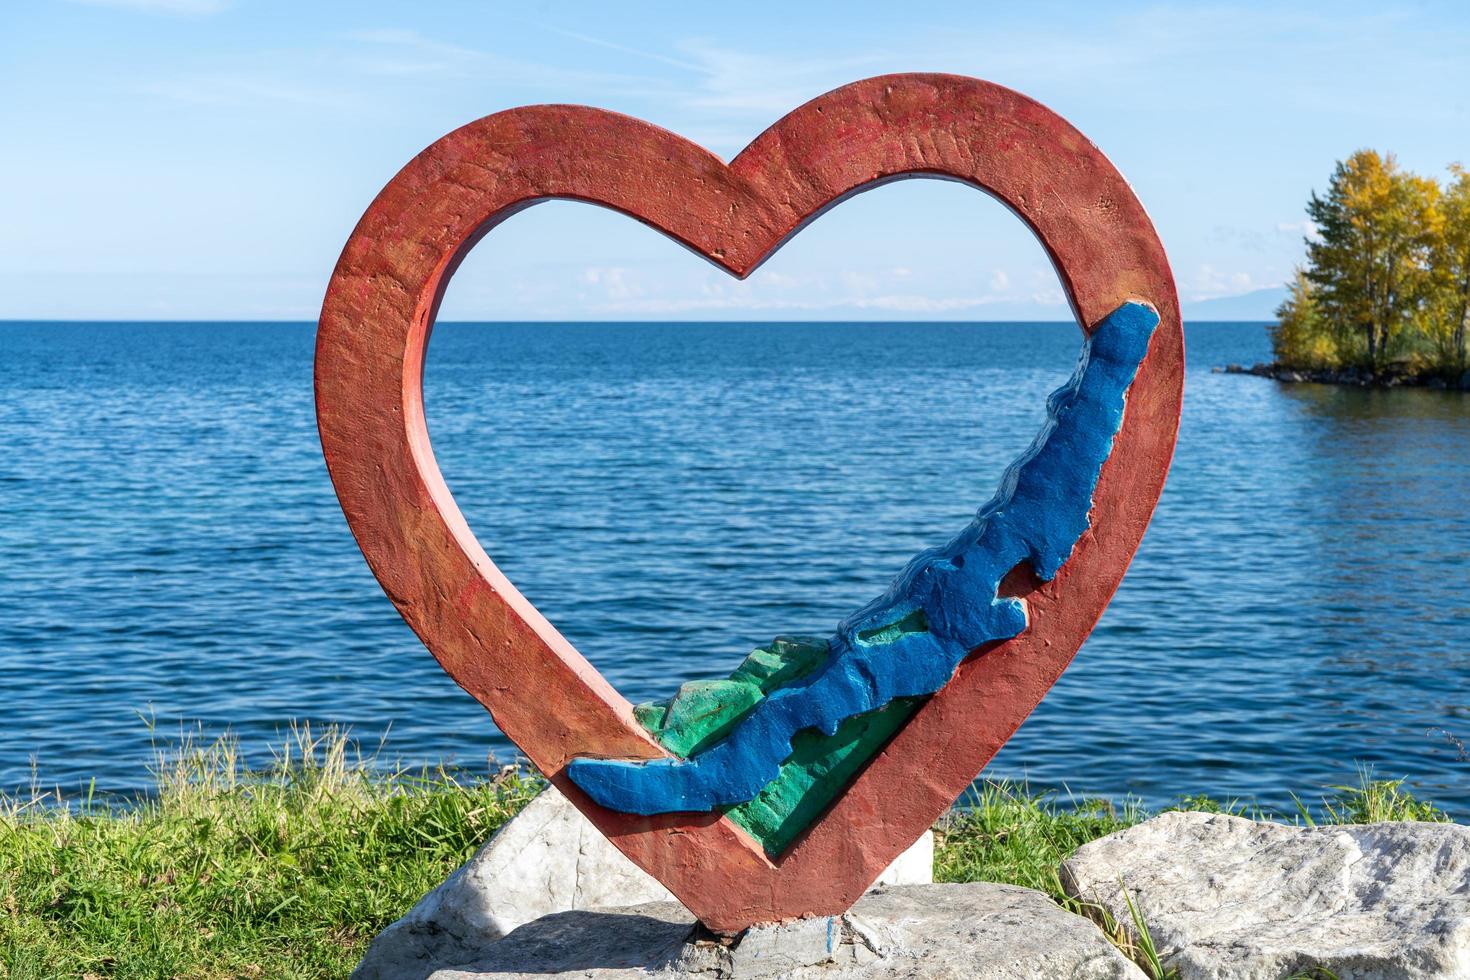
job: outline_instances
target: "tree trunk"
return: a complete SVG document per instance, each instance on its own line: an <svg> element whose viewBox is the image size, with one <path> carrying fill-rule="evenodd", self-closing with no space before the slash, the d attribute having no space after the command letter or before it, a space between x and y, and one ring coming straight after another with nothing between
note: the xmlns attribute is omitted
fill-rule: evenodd
<svg viewBox="0 0 1470 980"><path fill-rule="evenodd" d="M1460 283L1459 298L1459 304L1453 334L1453 347L1458 369L1462 374L1466 369L1467 361L1470 357L1466 347L1466 324L1470 317L1470 275Z"/></svg>

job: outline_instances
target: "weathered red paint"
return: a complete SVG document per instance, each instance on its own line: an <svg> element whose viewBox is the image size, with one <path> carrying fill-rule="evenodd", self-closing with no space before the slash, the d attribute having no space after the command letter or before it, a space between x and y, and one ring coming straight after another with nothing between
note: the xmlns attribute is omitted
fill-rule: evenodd
<svg viewBox="0 0 1470 980"><path fill-rule="evenodd" d="M888 864L952 804L1060 676L1115 591L1151 517L1172 455L1181 405L1184 348L1177 299L1164 251L1139 201L1101 152L1058 115L1022 95L986 82L957 76L913 74L866 79L822 96L781 119L727 165L704 149L642 121L583 106L530 106L485 117L442 138L410 162L372 203L348 241L327 292L318 333L316 377L319 424L326 459L348 522L383 589L447 672L489 710L499 726L623 852L665 884L710 928L731 933L757 922L844 912ZM426 345L444 287L469 248L506 216L541 200L566 197L611 207L662 231L737 277L745 277L809 220L848 195L909 175L944 177L970 183L1000 199L1034 231L1051 257L1081 323L1088 329L1127 299L1153 303L1163 318L1130 394L1125 420L1098 486L1091 528L1057 579L1039 588L1013 575L1030 606L1030 629L968 660L814 825L774 863L730 822L707 815L630 816L597 808L560 774L572 756L652 757L664 754L632 718L631 706L511 585L474 539L438 471L425 427L421 383Z"/></svg>

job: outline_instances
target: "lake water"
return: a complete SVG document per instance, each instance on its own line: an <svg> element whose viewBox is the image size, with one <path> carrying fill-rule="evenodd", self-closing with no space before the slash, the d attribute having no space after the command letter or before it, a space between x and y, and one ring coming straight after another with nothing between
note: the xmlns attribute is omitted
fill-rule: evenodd
<svg viewBox="0 0 1470 980"><path fill-rule="evenodd" d="M1041 424L1044 396L1070 373L1081 336L1068 324L444 324L436 330L427 376L429 423L443 471L491 556L564 633L633 700L668 695L680 680L726 673L750 649L781 633L829 633L837 620L878 593L909 556L961 529ZM515 757L484 711L443 675L375 585L342 519L320 457L312 413L312 324L7 324L0 338L0 788L42 785L130 792L147 786L151 715L162 739L184 727L235 731L256 759L292 719L346 723L371 747L388 728L386 756L410 763L447 760L474 767ZM1189 374L1180 444L1165 495L1126 581L1072 667L987 772L1044 786L1162 803L1204 791L1284 807L1370 765L1470 817L1470 767L1447 736L1470 737L1470 395L1416 390L1365 392L1210 373L1210 366L1267 357L1261 324L1194 324L1187 329Z"/></svg>

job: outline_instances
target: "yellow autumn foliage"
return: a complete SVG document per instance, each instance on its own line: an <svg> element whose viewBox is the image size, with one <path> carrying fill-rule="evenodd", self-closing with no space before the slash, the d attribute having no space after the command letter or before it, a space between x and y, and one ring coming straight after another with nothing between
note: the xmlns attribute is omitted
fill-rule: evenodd
<svg viewBox="0 0 1470 980"><path fill-rule="evenodd" d="M1337 164L1324 195L1313 194L1306 209L1316 228L1307 241L1307 263L1295 276L1271 334L1277 362L1293 368L1361 368L1378 371L1397 361L1415 369L1459 376L1470 361L1466 332L1470 319L1470 175L1457 165L1450 168L1451 180L1445 185L1402 169L1392 155L1362 149Z"/></svg>

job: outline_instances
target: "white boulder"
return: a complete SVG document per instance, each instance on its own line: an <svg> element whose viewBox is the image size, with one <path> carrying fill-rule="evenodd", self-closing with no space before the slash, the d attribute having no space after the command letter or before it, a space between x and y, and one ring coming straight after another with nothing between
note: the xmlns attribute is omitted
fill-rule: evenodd
<svg viewBox="0 0 1470 980"><path fill-rule="evenodd" d="M1229 815L1171 812L1081 847L1062 867L1063 884L1071 895L1098 906L1122 925L1132 926L1123 890L1138 908L1165 966L1177 969L1182 980L1281 980L1286 977L1335 975L1340 980L1427 980L1431 978L1470 978L1470 827L1436 823L1388 823L1348 826L1301 827L1257 822Z"/></svg>

